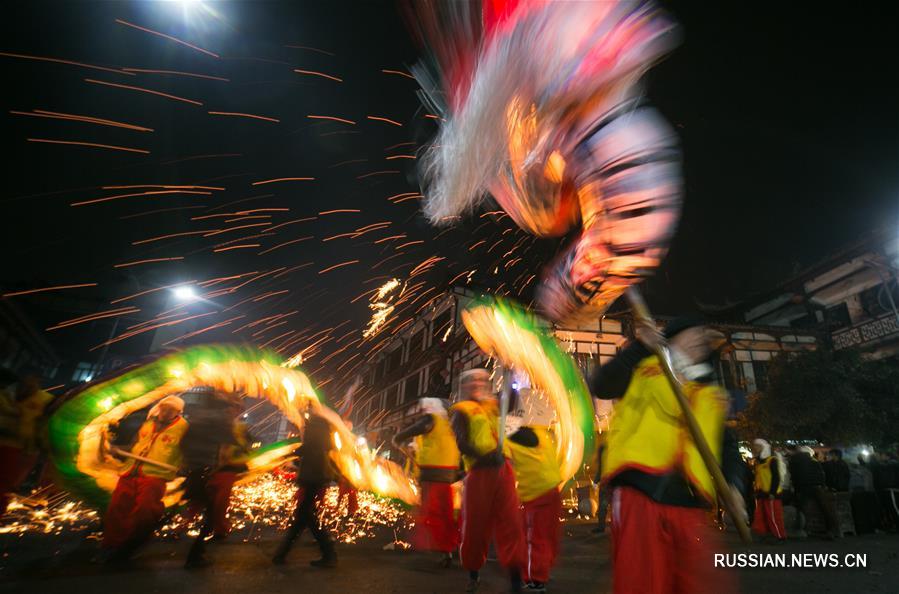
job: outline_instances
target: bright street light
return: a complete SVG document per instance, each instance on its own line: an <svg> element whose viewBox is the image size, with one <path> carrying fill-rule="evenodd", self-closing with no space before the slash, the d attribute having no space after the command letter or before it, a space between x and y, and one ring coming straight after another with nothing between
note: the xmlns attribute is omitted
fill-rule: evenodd
<svg viewBox="0 0 899 594"><path fill-rule="evenodd" d="M176 288L172 291L175 297L180 301L184 301L186 302L196 300L197 296L192 286L181 286Z"/></svg>

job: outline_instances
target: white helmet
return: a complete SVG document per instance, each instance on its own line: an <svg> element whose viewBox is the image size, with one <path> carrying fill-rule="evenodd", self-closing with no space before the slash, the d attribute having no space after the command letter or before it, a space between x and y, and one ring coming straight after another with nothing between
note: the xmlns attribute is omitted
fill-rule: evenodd
<svg viewBox="0 0 899 594"><path fill-rule="evenodd" d="M446 416L447 414L443 401L438 398L426 397L419 400L419 410L425 414L436 414Z"/></svg>

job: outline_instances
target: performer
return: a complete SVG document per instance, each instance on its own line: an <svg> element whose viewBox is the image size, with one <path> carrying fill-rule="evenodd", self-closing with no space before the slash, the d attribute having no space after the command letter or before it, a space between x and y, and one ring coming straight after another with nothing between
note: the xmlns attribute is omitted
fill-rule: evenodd
<svg viewBox="0 0 899 594"><path fill-rule="evenodd" d="M37 462L42 421L45 409L53 399L52 395L40 388L39 378L35 375L29 374L19 377L3 368L1 380L3 389L0 393L0 519L4 515L10 501L10 493L19 488Z"/></svg>
<svg viewBox="0 0 899 594"><path fill-rule="evenodd" d="M141 427L131 453L161 465L130 459L126 463L114 490L105 516L102 546L106 553L107 562L120 562L128 560L136 549L149 539L164 514L163 498L166 491L166 483L174 478L182 462L181 442L188 428L188 422L181 416L185 403L180 397L172 395L162 399L150 410L147 420Z"/></svg>
<svg viewBox="0 0 899 594"><path fill-rule="evenodd" d="M300 459L297 481L301 491L298 495L297 502L292 521L281 544L273 557L273 564L280 565L286 564L286 557L297 537L308 527L317 542L322 554L321 558L310 562L311 566L326 568L336 567L337 559L333 544L327 530L320 525L318 516L321 500L327 487L336 477L329 454L333 449L331 438L330 426L326 420L314 413L307 421L301 447L296 451Z"/></svg>
<svg viewBox="0 0 899 594"><path fill-rule="evenodd" d="M783 517L783 509L781 501L783 464L772 452L770 444L765 439L754 439L752 447L755 456L754 477L754 487L756 504L752 527L754 532L760 535L770 534L780 541L786 541L786 534Z"/></svg>
<svg viewBox="0 0 899 594"><path fill-rule="evenodd" d="M358 492L346 478L342 476L338 478L338 489L337 508L339 509L343 500L346 499L347 503L346 508L346 514L349 518L353 518L358 510ZM353 423L349 420L345 420L344 423L351 432L353 428Z"/></svg>
<svg viewBox="0 0 899 594"><path fill-rule="evenodd" d="M204 518L201 528L190 549L185 565L188 570L207 566L211 563L205 556L205 541L213 533L217 514L217 497L222 496L210 482L218 465L222 449L233 446L235 442L233 413L228 409L232 407L225 394L208 394L201 403L192 406L190 418L190 425L182 442L183 464L186 471L185 496L192 507L203 510ZM223 505L227 509L227 499Z"/></svg>
<svg viewBox="0 0 899 594"><path fill-rule="evenodd" d="M468 592L476 591L479 586L479 572L485 561L490 540L494 539L500 563L509 570L513 591L519 591L521 587L521 572L524 566L524 535L513 471L505 455L499 448L498 404L490 389L490 374L484 369L471 369L460 375L460 400L450 408L451 426L467 472L463 487L462 516L460 556L461 564L469 573Z"/></svg>
<svg viewBox="0 0 899 594"><path fill-rule="evenodd" d="M419 469L419 482L421 489L421 500L413 540L415 547L423 550L433 550L441 553L441 565L449 567L452 561L452 552L458 545L458 528L454 516L452 483L456 482L459 473L460 456L443 402L436 398L427 397L420 400L420 409L423 414L416 422L393 437L393 443L401 449L413 437L415 441L416 462Z"/></svg>
<svg viewBox="0 0 899 594"><path fill-rule="evenodd" d="M231 532L231 526L227 514L233 487L240 474L247 471L247 461L253 439L248 427L240 418L244 408L239 400L231 400L229 410L233 420L232 425L233 443L222 446L220 453L219 467L208 480L207 485L208 494L212 507L211 511L213 532L213 540L225 540Z"/></svg>
<svg viewBox="0 0 899 594"><path fill-rule="evenodd" d="M547 2L540 0L486 0L479 2L411 3L420 36L428 51L427 61L414 68L427 108L444 118L438 137L419 162L423 179L424 211L432 222L443 225L474 209L489 193L520 228L539 236L561 236L579 224L582 231L542 279L537 296L539 306L554 321L597 316L631 285L649 276L663 258L680 215L681 190L680 153L676 134L657 111L648 106L640 82L642 75L677 43L674 22L650 2Z"/></svg>
<svg viewBox="0 0 899 594"><path fill-rule="evenodd" d="M519 498L522 503L527 545L527 556L525 574L528 592L545 592L551 569L558 555L561 533L562 500L560 490L562 480L554 441L549 429L552 421L553 411L546 403L528 390L521 390L519 394L525 405L522 426L509 437L509 447Z"/></svg>
<svg viewBox="0 0 899 594"><path fill-rule="evenodd" d="M602 484L613 486L612 521L614 588L615 593L729 592L734 590L725 573L714 568L713 551L718 550L718 534L712 526L708 510L715 504L716 494L712 478L685 428L674 392L651 350L666 338L693 412L732 489L741 490L738 450L735 441L725 441L724 422L728 407L728 394L713 381L711 334L699 319L679 318L667 325L664 336L650 323L639 323L636 342L630 344L595 374L591 381L591 390L600 398L618 398L602 462Z"/></svg>

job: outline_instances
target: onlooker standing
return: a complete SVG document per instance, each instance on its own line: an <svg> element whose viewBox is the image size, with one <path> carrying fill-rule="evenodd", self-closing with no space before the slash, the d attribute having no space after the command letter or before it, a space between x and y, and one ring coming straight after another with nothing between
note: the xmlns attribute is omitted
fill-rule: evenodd
<svg viewBox="0 0 899 594"><path fill-rule="evenodd" d="M797 508L802 512L808 504L814 501L820 507L826 522L829 538L840 538L841 534L832 494L827 490L825 476L822 465L812 457L814 452L810 447L802 446L796 449L789 462L789 467L793 485L797 498Z"/></svg>
<svg viewBox="0 0 899 594"><path fill-rule="evenodd" d="M834 448L827 453L827 460L823 463L823 467L825 474L826 486L836 492L845 492L849 491L850 475L849 465L843 459L843 454L841 450Z"/></svg>

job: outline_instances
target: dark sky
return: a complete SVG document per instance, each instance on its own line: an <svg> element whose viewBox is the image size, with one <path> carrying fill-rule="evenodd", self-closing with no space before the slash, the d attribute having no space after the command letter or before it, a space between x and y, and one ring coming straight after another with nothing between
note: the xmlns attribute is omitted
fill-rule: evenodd
<svg viewBox="0 0 899 594"><path fill-rule="evenodd" d="M116 299L172 283L256 273L206 286L212 291L269 272L248 285L177 313L209 313L193 330L237 318L194 339L268 341L291 350L322 330L327 337L317 363L349 344L327 369L364 350L353 344L369 314L364 293L394 276L403 279L428 257L444 258L410 282L405 314L414 311L457 275L476 268L472 282L529 297L530 279L556 250L559 242L533 240L496 215L476 217L441 236L419 215L411 156L432 127L416 97L414 80L382 70L405 71L418 55L395 4L352 2L206 2L217 16L200 11L184 16L179 2L117 2L17 3L4 25L3 52L78 61L101 67L175 71L229 79L225 81L171 73L115 72L0 55L4 71L4 246L0 286L6 291L94 281L98 286L14 299L44 327L85 314L133 305L120 329L157 316L165 309L164 290L112 305ZM701 303L722 304L761 290L881 225L899 229L899 97L896 9L886 3L837 11L810 3L757 4L673 2L665 4L684 26L684 43L648 76L648 96L681 133L685 157L686 207L668 259L648 287L651 304L664 314ZM111 319L47 332L48 339L73 357L109 337ZM172 188L102 189L136 184L223 187L208 194L151 194L71 207L98 198ZM10 113L38 110L89 116L151 128L152 132ZM31 138L96 143L149 151L144 153L27 141ZM121 23L117 19L173 36L220 56L214 56ZM286 318L234 332L254 320L296 311ZM109 85L149 88L203 105ZM280 121L213 115L209 111L247 113ZM115 348L146 348L139 337L118 342ZM315 180L252 184L282 177L311 177ZM137 245L132 243L173 233L196 233ZM120 267L113 266L154 258L184 258ZM316 119L309 115L339 117L355 123ZM322 240L361 229L361 236ZM341 81L293 70L316 71ZM322 274L329 266L358 261Z"/></svg>

